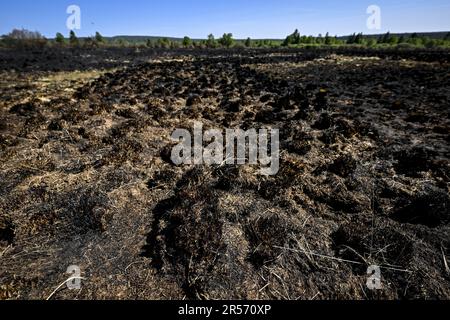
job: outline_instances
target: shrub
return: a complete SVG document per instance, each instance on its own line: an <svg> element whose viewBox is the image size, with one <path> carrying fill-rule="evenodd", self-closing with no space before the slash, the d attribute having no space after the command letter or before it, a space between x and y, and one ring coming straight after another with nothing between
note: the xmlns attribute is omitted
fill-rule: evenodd
<svg viewBox="0 0 450 320"><path fill-rule="evenodd" d="M170 48L173 46L172 42L167 38L158 38L157 43L156 41L156 46L159 48L169 49Z"/></svg>
<svg viewBox="0 0 450 320"><path fill-rule="evenodd" d="M376 39L372 38L370 38L369 40L368 38L367 45L369 47L375 47L377 43Z"/></svg>
<svg viewBox="0 0 450 320"><path fill-rule="evenodd" d="M146 43L146 47L151 48L155 47L154 46L154 44L152 40L151 39L147 39Z"/></svg>
<svg viewBox="0 0 450 320"><path fill-rule="evenodd" d="M99 43L97 42L95 38L91 37L89 37L85 39L83 43L83 47L88 48L94 48L98 47Z"/></svg>
<svg viewBox="0 0 450 320"><path fill-rule="evenodd" d="M12 29L14 30L4 37L3 42L6 46L11 47L19 47L26 48L30 47L35 48L40 48L44 47L47 43L47 39L40 34L39 32L35 31L31 31L24 29L18 30L20 29Z"/></svg>

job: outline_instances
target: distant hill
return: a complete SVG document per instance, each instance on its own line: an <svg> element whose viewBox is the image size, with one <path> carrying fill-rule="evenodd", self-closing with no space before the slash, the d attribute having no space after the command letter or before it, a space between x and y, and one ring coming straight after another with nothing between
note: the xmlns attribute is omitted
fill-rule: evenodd
<svg viewBox="0 0 450 320"><path fill-rule="evenodd" d="M105 39L113 41L117 41L121 40L131 42L144 42L148 40L156 40L166 38L172 41L182 41L182 38L171 37L159 36L136 36L118 35L120 36L108 37L104 37Z"/></svg>

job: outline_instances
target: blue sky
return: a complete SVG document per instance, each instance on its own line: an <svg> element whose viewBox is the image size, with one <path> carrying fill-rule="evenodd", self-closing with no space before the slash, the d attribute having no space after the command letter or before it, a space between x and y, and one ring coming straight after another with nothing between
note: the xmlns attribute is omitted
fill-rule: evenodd
<svg viewBox="0 0 450 320"><path fill-rule="evenodd" d="M1 0L0 5L0 34L6 34L14 28L23 28L39 31L48 37L53 37L57 31L67 34L66 21L68 17L66 10L69 5L75 4L81 8L81 30L75 30L79 36L93 35L96 30L107 36L118 35L148 35L181 37L187 35L193 38L205 38L209 32L219 36L226 32L232 32L236 38L283 38L297 28L304 34L311 35L324 34L328 31L333 35L344 35L356 32L362 32L366 34L386 32L450 31L450 0L444 0L319 0L311 1L293 0L69 0ZM381 31L367 30L366 21L369 16L366 12L367 7L374 4L381 8L382 26Z"/></svg>

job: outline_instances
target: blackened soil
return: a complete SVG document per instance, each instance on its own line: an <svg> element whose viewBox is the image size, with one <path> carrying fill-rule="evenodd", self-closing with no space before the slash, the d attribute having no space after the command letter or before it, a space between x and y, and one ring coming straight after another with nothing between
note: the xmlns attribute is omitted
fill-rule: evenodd
<svg viewBox="0 0 450 320"><path fill-rule="evenodd" d="M110 51L0 52L0 194L0 299L47 298L69 275L65 273L68 265L79 265L84 278L81 291L60 290L52 297L56 299L368 299L450 299L449 136L450 68L447 51L386 51L338 49L334 50L172 51ZM169 137L176 127L191 130L196 120L206 128L280 128L281 157L279 174L269 177L260 176L256 166L176 166L169 160L173 143ZM367 270L372 264L381 267L383 289L374 292L366 287Z"/></svg>

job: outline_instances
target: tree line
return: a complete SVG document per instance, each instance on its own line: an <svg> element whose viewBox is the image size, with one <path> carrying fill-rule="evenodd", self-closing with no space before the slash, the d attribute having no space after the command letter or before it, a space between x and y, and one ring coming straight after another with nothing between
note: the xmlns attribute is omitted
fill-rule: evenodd
<svg viewBox="0 0 450 320"><path fill-rule="evenodd" d="M209 34L206 39L200 40L194 40L187 36L182 39L158 38L152 38L142 41L129 41L124 38L117 38L109 39L104 37L97 31L93 37L78 38L74 31L70 31L69 36L66 38L61 32L56 33L55 38L50 40L46 38L36 31L14 29L13 31L8 34L1 37L0 42L0 46L13 47L25 47L29 46L34 47L56 46L65 47L101 47L105 46L130 47L162 48L166 49L185 48L257 48L295 47L312 46L337 46L352 45L372 47L381 46L398 46L402 45L406 46L437 47L450 47L450 32L442 39L433 39L428 37L420 36L416 33L408 36L404 35L399 37L388 32L380 36L368 36L361 33L355 33L348 37L344 38L335 36L331 36L328 32L324 35L312 36L301 35L297 28L292 34L286 37L284 41L280 40L252 40L250 37L245 40L235 40L232 33L224 33L221 38L216 39L213 34Z"/></svg>
<svg viewBox="0 0 450 320"><path fill-rule="evenodd" d="M355 45L371 47L382 46L393 46L402 45L430 47L436 47L440 46L445 47L450 47L450 32L442 39L435 39L428 37L420 36L416 33L409 35L403 35L401 36L393 35L389 32L383 35L377 36L363 35L363 33L355 33L348 37L343 37L339 38L336 36L332 36L328 33L323 37L320 33L317 37L311 36L300 35L299 31L295 30L293 33L287 36L282 45L286 47L298 47L306 45L325 45L329 46L338 45Z"/></svg>

